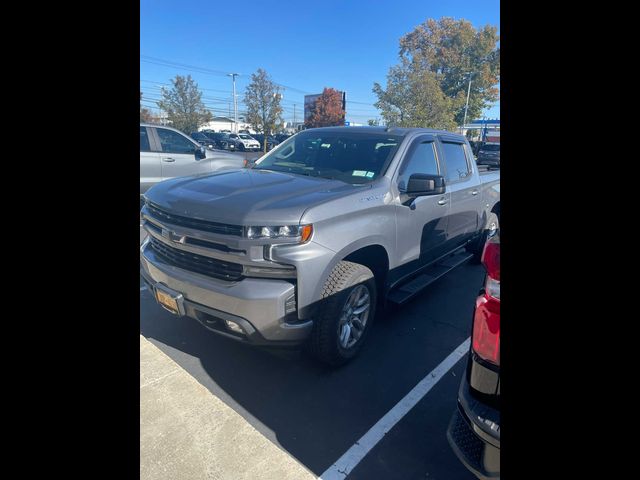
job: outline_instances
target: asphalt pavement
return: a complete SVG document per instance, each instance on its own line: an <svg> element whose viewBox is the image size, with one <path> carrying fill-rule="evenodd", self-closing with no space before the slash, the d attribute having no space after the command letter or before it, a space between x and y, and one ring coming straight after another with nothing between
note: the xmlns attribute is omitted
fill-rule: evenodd
<svg viewBox="0 0 640 480"><path fill-rule="evenodd" d="M470 335L471 316L475 299L484 277L482 266L465 264L446 275L406 305L378 315L365 345L356 360L338 369L325 368L299 350L269 350L253 348L216 335L189 318L176 318L157 305L148 289L140 291L140 333L218 399L236 412L257 431L315 475L320 477L373 426ZM461 464L446 443L446 428L456 404L457 392L467 357L465 354L433 387L366 455L347 475L346 479L475 479Z"/></svg>

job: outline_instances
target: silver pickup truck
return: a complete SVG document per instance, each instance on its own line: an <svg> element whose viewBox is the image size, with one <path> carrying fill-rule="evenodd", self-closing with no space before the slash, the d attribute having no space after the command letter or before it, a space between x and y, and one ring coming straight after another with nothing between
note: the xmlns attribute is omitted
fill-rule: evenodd
<svg viewBox="0 0 640 480"><path fill-rule="evenodd" d="M391 303L401 304L453 268L479 254L485 238L498 228L500 209L499 170L478 169L466 138L455 133L417 128L331 127L301 131L258 160L254 167L164 181L147 190L140 220L149 235L140 248L141 274L159 303L170 312L194 318L212 331L255 345L305 345L317 359L333 365L341 364L356 356L370 329L377 309Z"/></svg>

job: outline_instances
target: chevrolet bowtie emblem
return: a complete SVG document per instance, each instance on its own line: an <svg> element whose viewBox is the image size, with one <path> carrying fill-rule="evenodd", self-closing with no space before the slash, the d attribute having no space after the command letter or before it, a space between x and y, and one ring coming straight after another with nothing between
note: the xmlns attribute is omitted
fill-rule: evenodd
<svg viewBox="0 0 640 480"><path fill-rule="evenodd" d="M176 235L176 233L167 229L163 228L161 230L161 236L164 238L173 242L182 243L180 244L185 244L186 240L186 236L182 236Z"/></svg>

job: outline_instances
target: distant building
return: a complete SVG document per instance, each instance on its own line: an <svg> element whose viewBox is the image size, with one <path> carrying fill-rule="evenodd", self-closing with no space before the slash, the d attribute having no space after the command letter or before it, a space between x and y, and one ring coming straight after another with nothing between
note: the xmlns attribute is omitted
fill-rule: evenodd
<svg viewBox="0 0 640 480"><path fill-rule="evenodd" d="M225 130L236 133L240 130L248 130L253 132L249 124L244 122L240 122L236 125L234 120L232 118L221 116L215 116L211 121L204 125L199 128L199 130L212 130L218 132Z"/></svg>
<svg viewBox="0 0 640 480"><path fill-rule="evenodd" d="M462 134L465 136L468 130L474 130L474 135L472 139L477 141L482 140L487 142L496 143L500 142L500 119L478 119L480 120L475 120L470 123L465 125L462 129Z"/></svg>

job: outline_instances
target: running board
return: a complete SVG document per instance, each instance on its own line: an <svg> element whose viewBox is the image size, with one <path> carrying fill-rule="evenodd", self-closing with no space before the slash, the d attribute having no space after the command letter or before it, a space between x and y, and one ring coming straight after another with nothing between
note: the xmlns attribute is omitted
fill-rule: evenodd
<svg viewBox="0 0 640 480"><path fill-rule="evenodd" d="M473 254L469 253L462 249L460 252L447 257L441 260L429 267L422 273L408 282L397 287L388 294L387 298L388 302L400 305L405 303L419 293L425 288L453 269L472 258Z"/></svg>

